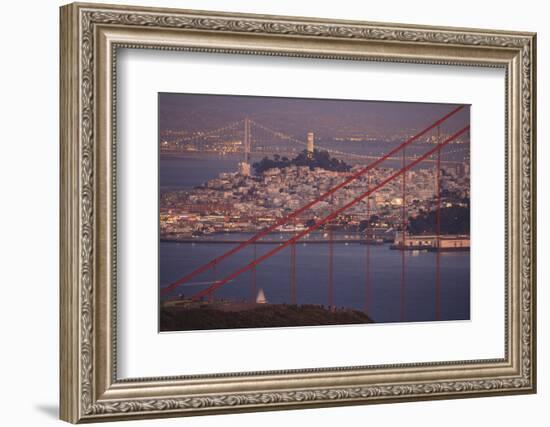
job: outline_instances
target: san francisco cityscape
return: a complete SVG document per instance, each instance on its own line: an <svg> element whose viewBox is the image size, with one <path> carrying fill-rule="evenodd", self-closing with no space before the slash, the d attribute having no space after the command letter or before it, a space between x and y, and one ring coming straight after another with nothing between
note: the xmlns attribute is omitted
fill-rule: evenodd
<svg viewBox="0 0 550 427"><path fill-rule="evenodd" d="M456 320L469 320L470 174L469 107L465 105L160 93L159 98L159 255L160 331L188 330Z"/></svg>

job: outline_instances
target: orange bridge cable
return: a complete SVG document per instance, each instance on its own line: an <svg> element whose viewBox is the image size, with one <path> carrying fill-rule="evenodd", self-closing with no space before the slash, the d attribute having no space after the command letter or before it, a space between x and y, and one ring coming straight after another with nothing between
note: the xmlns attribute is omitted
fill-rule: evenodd
<svg viewBox="0 0 550 427"><path fill-rule="evenodd" d="M366 192L360 195L317 222L313 225L297 234L292 238L264 254L253 262L245 266L193 296L192 299L197 300L212 293L217 289L246 271L251 269L280 251L321 226L335 218L341 213L386 185L393 180L409 170L440 149L469 130L471 126L466 126L453 135L430 150L405 167L394 173Z"/></svg>
<svg viewBox="0 0 550 427"><path fill-rule="evenodd" d="M290 281L290 298L291 304L296 304L296 288L295 290L296 284L296 245L294 242L291 247ZM294 225L294 230L296 230L296 223L295 219L293 223Z"/></svg>
<svg viewBox="0 0 550 427"><path fill-rule="evenodd" d="M331 224L328 224L329 251L328 268L328 305L330 310L334 310L334 269L333 262L334 252L333 239L332 228Z"/></svg>
<svg viewBox="0 0 550 427"><path fill-rule="evenodd" d="M291 259L290 286L291 296L290 301L291 299L291 304L296 304L296 245L292 243L291 248Z"/></svg>
<svg viewBox="0 0 550 427"><path fill-rule="evenodd" d="M440 287L441 289L440 280L440 255L441 215L441 185L440 187L441 150L437 150L436 177L436 195L437 199L436 206L436 279L435 300L436 298L435 316L436 320L440 320ZM440 139L440 126L437 127L438 137L438 142Z"/></svg>
<svg viewBox="0 0 550 427"><path fill-rule="evenodd" d="M255 302L256 298L256 269L254 266L251 270L251 302ZM253 246L253 260L256 260L257 256L257 249L255 243Z"/></svg>
<svg viewBox="0 0 550 427"><path fill-rule="evenodd" d="M402 223L401 225L402 229L401 272L400 302L400 320L403 321L405 320L405 280L406 260L405 256L406 242L406 172L404 172L402 176ZM402 167L405 168L405 159L406 151L404 148L402 151Z"/></svg>
<svg viewBox="0 0 550 427"><path fill-rule="evenodd" d="M215 263L212 269L212 271L214 278L214 283L218 282L217 281L217 267ZM208 295L210 301L213 301L214 296L214 292L213 292Z"/></svg>
<svg viewBox="0 0 550 427"><path fill-rule="evenodd" d="M370 219L371 215L370 210L370 195L366 199L367 219L366 236L365 234L366 246L365 274L365 311L368 315L369 309L369 301L370 279L370 244L372 243L373 239L372 233L370 229ZM371 175L368 175L367 185L367 189L370 189L371 181Z"/></svg>
<svg viewBox="0 0 550 427"><path fill-rule="evenodd" d="M169 293L178 286L190 280L197 275L207 270L217 263L234 254L268 234L278 227L287 223L291 220L318 203L326 199L332 194L362 176L399 151L442 123L465 107L459 106L451 111L428 127L418 133L390 151L380 158L352 175L341 183L332 188L317 198L288 215L280 219L273 224L247 240L234 247L234 248L205 264L178 280L165 287L161 291L162 295Z"/></svg>

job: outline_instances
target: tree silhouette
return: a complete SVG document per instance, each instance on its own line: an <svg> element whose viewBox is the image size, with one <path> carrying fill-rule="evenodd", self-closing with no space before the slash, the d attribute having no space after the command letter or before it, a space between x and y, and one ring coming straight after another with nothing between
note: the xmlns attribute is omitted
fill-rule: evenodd
<svg viewBox="0 0 550 427"><path fill-rule="evenodd" d="M307 166L312 170L316 168L339 172L347 172L352 168L343 161L331 156L327 151L314 150L311 154L306 149L297 155L294 159L290 160L286 157L275 154L272 159L265 157L260 161L253 164L253 168L257 174L261 174L270 169L275 168L285 168L293 165L298 166Z"/></svg>

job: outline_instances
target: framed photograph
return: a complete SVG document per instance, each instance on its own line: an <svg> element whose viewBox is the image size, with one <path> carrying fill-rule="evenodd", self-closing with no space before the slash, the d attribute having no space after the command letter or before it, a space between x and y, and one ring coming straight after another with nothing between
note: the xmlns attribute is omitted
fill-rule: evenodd
<svg viewBox="0 0 550 427"><path fill-rule="evenodd" d="M61 419L74 423L84 422L527 393L536 392L535 121L535 34L527 33L87 4L73 4L61 7L61 347L60 351Z"/></svg>

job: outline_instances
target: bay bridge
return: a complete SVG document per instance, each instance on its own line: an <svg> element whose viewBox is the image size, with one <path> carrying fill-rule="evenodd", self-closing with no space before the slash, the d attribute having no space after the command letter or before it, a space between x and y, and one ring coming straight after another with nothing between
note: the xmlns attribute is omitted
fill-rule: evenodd
<svg viewBox="0 0 550 427"><path fill-rule="evenodd" d="M191 136L187 136L183 139L184 145L189 151L214 151L220 153L242 153L245 164L249 162L252 156L256 157L270 155L290 156L295 155L304 150L313 151L313 149L328 152L331 156L358 164L365 164L378 159L380 155L369 153L362 153L347 149L345 151L321 144L313 143L314 133L310 131L307 135L307 139L301 139L287 132L276 130L246 116L245 118L229 123L215 129L199 131L194 131ZM446 158L441 160L442 164L456 165L462 161L460 157L469 152L469 144L461 144L446 151ZM386 160L400 161L402 157L396 156L390 156ZM419 156L409 152L408 158L413 160ZM436 160L429 158L422 162L430 163ZM362 148L368 150L368 140ZM422 141L428 145L433 145L433 142Z"/></svg>
<svg viewBox="0 0 550 427"><path fill-rule="evenodd" d="M327 230L329 249L327 263L328 267L326 282L328 299L327 304L330 309L335 309L334 258L332 225L338 217L359 203L366 200L365 215L369 218L371 197L391 183L400 183L402 200L400 229L401 263L400 316L402 321L406 319L405 305L407 280L407 269L405 253L407 247L408 201L410 201L408 176L413 169L426 162L430 162L434 170L433 196L435 200L435 237L436 261L434 271L435 320L439 319L441 314L440 245L441 234L442 164L447 161L444 156L451 143L469 136L470 125L441 134L441 128L448 125L449 120L465 107L459 106L378 157L352 153L346 155L362 157L368 162L366 166L355 169L344 177L341 182L318 195L307 203L285 215L244 241L237 244L227 251L183 274L179 279L167 284L161 284L160 294L164 297L175 297L181 287L195 279L200 281L206 272L216 272L219 266L230 261L233 256L247 248L252 250L251 259L243 265L232 267L232 271L209 283L189 298L193 301L214 300L219 289L228 286L242 286L244 273L249 275L250 300L254 301L258 291L256 271L261 264L286 248L290 249L288 281L288 303L296 304L296 253L296 244L303 238L320 229ZM261 254L257 253L256 246L260 240L282 226L295 224L298 218L313 207L322 202L329 203L330 211L302 230L290 233L287 239ZM308 151L312 150L311 144L284 133L277 132L246 118L228 125L223 131L240 127L244 136L243 150L245 162L249 161L253 145L252 130L262 129L287 141L305 146ZM368 314L372 303L370 298L371 274L370 244L365 246L364 267L364 279L360 285L364 292L364 311ZM359 182L364 182L368 183L361 193L339 205L334 204L334 195ZM388 161L400 162L398 168L387 168L384 177L375 180L370 178ZM325 150L334 155L344 155L337 150L316 146L321 150ZM435 143L425 144L422 140L431 135ZM412 156L406 154L413 148L423 151ZM204 139L206 132L199 137Z"/></svg>

